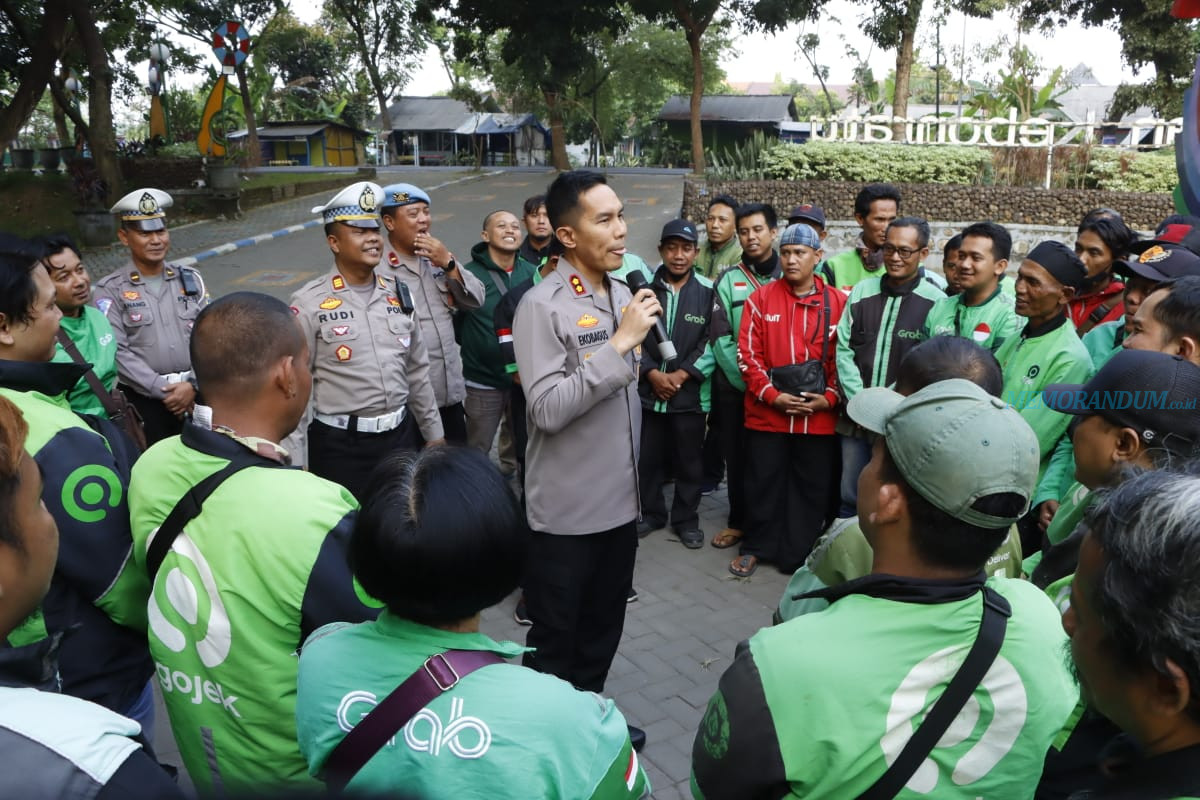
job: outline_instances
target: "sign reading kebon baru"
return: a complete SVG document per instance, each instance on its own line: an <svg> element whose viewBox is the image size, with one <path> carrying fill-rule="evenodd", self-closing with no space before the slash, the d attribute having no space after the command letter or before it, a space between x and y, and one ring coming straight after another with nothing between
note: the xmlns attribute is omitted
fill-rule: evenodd
<svg viewBox="0 0 1200 800"><path fill-rule="evenodd" d="M1182 129L1182 117L1169 120L1145 118L1129 123L1096 122L1092 112L1081 122L1048 120L1039 118L1018 119L1016 107L1010 109L1007 117L940 117L929 115L914 119L880 114L827 119L814 117L810 119L813 127L812 139L827 141L888 142L895 139L892 126L898 123L904 125L904 140L910 143L1042 148L1072 144L1095 143L1099 137L1102 144L1105 130L1128 130L1128 142L1139 143L1148 131L1153 133L1150 145L1158 147L1170 145Z"/></svg>

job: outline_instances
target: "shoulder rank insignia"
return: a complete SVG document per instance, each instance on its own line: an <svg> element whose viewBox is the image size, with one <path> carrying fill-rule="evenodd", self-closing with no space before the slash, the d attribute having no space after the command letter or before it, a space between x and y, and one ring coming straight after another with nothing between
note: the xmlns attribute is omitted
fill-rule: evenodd
<svg viewBox="0 0 1200 800"><path fill-rule="evenodd" d="M387 286L385 281L383 277L377 275L377 284L379 288L387 290Z"/></svg>
<svg viewBox="0 0 1200 800"><path fill-rule="evenodd" d="M581 278L576 274L572 274L568 280L576 296L581 296L586 294L586 289Z"/></svg>
<svg viewBox="0 0 1200 800"><path fill-rule="evenodd" d="M320 303L319 307L324 310L332 310L341 306L342 302L340 299L332 297L328 297Z"/></svg>
<svg viewBox="0 0 1200 800"><path fill-rule="evenodd" d="M400 265L400 260L398 254L394 251L389 251L388 258L389 265L395 267Z"/></svg>
<svg viewBox="0 0 1200 800"><path fill-rule="evenodd" d="M344 279L341 275L334 275L331 282L333 290L338 291L344 290L346 287L346 283Z"/></svg>
<svg viewBox="0 0 1200 800"><path fill-rule="evenodd" d="M136 284L141 282L142 278L139 272L135 269L129 274L129 278L130 282Z"/></svg>

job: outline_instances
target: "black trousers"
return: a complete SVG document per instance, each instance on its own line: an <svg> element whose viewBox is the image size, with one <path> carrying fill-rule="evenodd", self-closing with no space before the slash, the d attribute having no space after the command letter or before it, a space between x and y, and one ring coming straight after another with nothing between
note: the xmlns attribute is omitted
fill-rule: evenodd
<svg viewBox="0 0 1200 800"><path fill-rule="evenodd" d="M181 433L183 422L181 418L177 417L167 409L162 400L153 398L140 394L128 386L122 385L121 387L130 403L135 407L143 419L147 445L151 445L158 441Z"/></svg>
<svg viewBox="0 0 1200 800"><path fill-rule="evenodd" d="M703 444L703 481L717 485L725 476L725 465L718 427L719 420L715 414L710 413L707 417L707 424Z"/></svg>
<svg viewBox="0 0 1200 800"><path fill-rule="evenodd" d="M712 411L718 418L718 433L725 462L729 512L727 526L734 529L744 530L746 507L745 497L746 487L745 465L746 461L746 430L744 426L744 393L733 386L719 369L714 374L712 398Z"/></svg>
<svg viewBox="0 0 1200 800"><path fill-rule="evenodd" d="M783 572L794 572L804 561L832 516L834 498L838 491L840 472L839 458L840 446L837 436L779 433L745 430L749 454L746 467L746 486L755 486L756 500L747 510L747 523L739 552L773 563Z"/></svg>
<svg viewBox="0 0 1200 800"><path fill-rule="evenodd" d="M528 435L526 413L526 399L521 385L514 384L510 390L510 402L509 406L510 424L514 444L515 456L518 463L518 476L522 490L524 489L526 464L526 451L528 440ZM524 503L524 495L522 491L522 503Z"/></svg>
<svg viewBox="0 0 1200 800"><path fill-rule="evenodd" d="M388 456L406 449L414 450L422 445L413 439L413 432L417 430L411 416L406 416L402 424L394 430L381 433L365 433L336 428L315 420L308 427L308 457L309 469L312 473L340 484L350 490L360 503L365 499L371 475L377 464Z"/></svg>
<svg viewBox="0 0 1200 800"><path fill-rule="evenodd" d="M601 692L621 637L629 591L631 587L637 548L636 522L631 522L606 531L585 535L562 535L540 532L532 533L523 588L529 616L532 622L525 644L536 649L522 657L524 665L558 677L585 691Z"/></svg>
<svg viewBox="0 0 1200 800"><path fill-rule="evenodd" d="M460 402L438 409L443 428L445 441L449 444L465 445L467 443L466 420L463 404ZM415 419L410 408L406 414L405 425L411 424L409 429L416 432L418 448L427 443L415 422Z"/></svg>
<svg viewBox="0 0 1200 800"><path fill-rule="evenodd" d="M660 527L668 521L663 489L668 472L675 476L674 496L670 512L669 521L676 532L698 528L698 507L703 476L702 454L705 420L704 413L660 413L643 409L639 469L639 486L643 519Z"/></svg>

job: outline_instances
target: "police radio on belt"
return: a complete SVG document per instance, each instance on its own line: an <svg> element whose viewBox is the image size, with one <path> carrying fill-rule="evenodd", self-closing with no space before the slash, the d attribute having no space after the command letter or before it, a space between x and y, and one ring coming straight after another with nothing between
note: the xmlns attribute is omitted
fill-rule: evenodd
<svg viewBox="0 0 1200 800"><path fill-rule="evenodd" d="M677 352L675 346L668 336L660 318L657 315L651 331L660 354L660 362L665 363L677 358ZM636 270L629 273L626 277L626 281L630 288L635 294L644 288L649 288L646 279L642 273Z"/></svg>

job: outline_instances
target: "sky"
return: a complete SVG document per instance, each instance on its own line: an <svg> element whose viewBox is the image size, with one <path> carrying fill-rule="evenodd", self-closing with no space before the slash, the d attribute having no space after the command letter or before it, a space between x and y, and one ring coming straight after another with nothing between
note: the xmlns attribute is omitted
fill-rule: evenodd
<svg viewBox="0 0 1200 800"><path fill-rule="evenodd" d="M845 40L861 45L864 39L858 31L865 4L842 0L830 0L820 23L794 24L775 36L740 36L734 41L737 52L722 64L729 82L772 81L778 72L783 80L794 78L803 83L817 82L807 63L795 50L798 33L816 32L822 39L817 51L820 63L829 67L831 84L850 84L854 61L845 53ZM1142 80L1149 75L1139 76L1120 62L1120 37L1114 30L1073 25L1056 31L1052 37L1036 34L1024 34L1021 40L1037 54L1047 70L1060 65L1069 70L1083 59L1103 85L1114 85L1126 80ZM992 44L1001 33L1015 42L1016 26L1012 17L997 16L991 20L968 19L963 14L951 13L940 33L944 62L956 57L951 50L963 50L964 36L968 55L975 48ZM449 89L449 81L435 52L431 49L403 92L408 95L429 95ZM918 47L922 60L933 61L936 33L929 8L934 4L928 3L918 34ZM877 79L882 80L895 65L896 50L872 49L868 58ZM319 7L294 3L294 14L311 23L319 16ZM982 79L991 70L981 64L976 70L976 77ZM1068 62L1062 61L1063 54L1081 54Z"/></svg>

